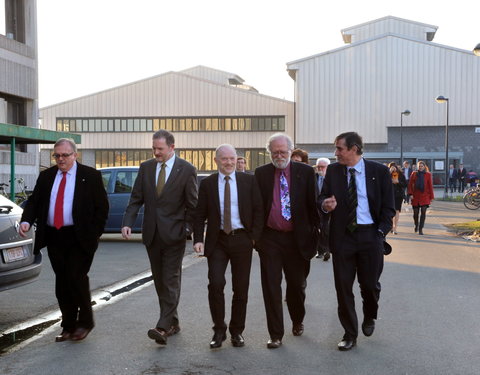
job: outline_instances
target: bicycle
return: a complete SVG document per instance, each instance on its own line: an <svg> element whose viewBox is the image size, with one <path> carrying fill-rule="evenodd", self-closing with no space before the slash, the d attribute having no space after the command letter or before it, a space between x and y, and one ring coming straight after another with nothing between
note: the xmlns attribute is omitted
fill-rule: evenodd
<svg viewBox="0 0 480 375"><path fill-rule="evenodd" d="M480 186L476 186L469 189L464 193L463 198L463 202L466 208L471 210L475 210L480 208Z"/></svg>
<svg viewBox="0 0 480 375"><path fill-rule="evenodd" d="M27 187L23 178L19 177L21 178L17 178L13 179L16 180L19 186L19 192L15 194L15 197L14 202L21 207L24 208L26 202L31 194L27 193ZM11 198L8 190L9 184L7 183L0 183L0 195L2 195L9 199ZM11 180L8 181L11 182Z"/></svg>

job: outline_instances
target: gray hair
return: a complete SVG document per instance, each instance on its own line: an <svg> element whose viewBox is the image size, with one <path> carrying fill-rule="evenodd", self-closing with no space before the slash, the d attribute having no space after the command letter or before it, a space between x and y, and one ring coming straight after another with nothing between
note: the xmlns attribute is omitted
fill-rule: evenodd
<svg viewBox="0 0 480 375"><path fill-rule="evenodd" d="M72 148L73 152L77 153L77 146L75 142L72 138L61 138L57 140L54 145L54 148L60 145L61 144L67 143L70 144L71 148Z"/></svg>
<svg viewBox="0 0 480 375"><path fill-rule="evenodd" d="M271 153L270 148L272 142L279 139L285 139L287 142L288 147L289 151L293 151L294 147L292 139L285 133L275 133L268 138L266 145L266 150L270 153Z"/></svg>
<svg viewBox="0 0 480 375"><path fill-rule="evenodd" d="M228 149L232 150L235 154L236 156L237 154L235 147L230 144L222 144L218 146L215 151L215 157L219 157L219 153L224 149Z"/></svg>
<svg viewBox="0 0 480 375"><path fill-rule="evenodd" d="M317 165L321 162L325 162L328 166L331 162L330 163L330 159L323 157L319 158L316 161L316 165Z"/></svg>

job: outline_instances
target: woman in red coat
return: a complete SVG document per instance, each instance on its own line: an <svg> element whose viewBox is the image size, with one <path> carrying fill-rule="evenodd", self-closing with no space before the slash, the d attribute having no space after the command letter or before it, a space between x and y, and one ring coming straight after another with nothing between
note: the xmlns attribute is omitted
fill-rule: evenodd
<svg viewBox="0 0 480 375"><path fill-rule="evenodd" d="M434 197L432 178L431 173L427 171L427 168L424 161L418 161L418 170L412 173L408 186L408 193L411 197L411 202L414 214L413 215L415 226L415 231L422 235L426 216L426 211ZM419 220L419 211L421 212L420 221Z"/></svg>

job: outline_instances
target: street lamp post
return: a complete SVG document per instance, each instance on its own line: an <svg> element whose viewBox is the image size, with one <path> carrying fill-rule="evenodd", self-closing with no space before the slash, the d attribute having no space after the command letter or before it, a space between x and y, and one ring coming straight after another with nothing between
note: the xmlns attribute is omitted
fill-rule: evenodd
<svg viewBox="0 0 480 375"><path fill-rule="evenodd" d="M448 188L449 166L448 145L448 137L449 115L449 98L445 98L444 96L438 96L435 100L439 103L445 103L447 104L446 109L446 117L445 138L445 151L446 155L445 160L445 188L444 197L448 197Z"/></svg>
<svg viewBox="0 0 480 375"><path fill-rule="evenodd" d="M480 56L480 42L479 45L478 43L474 49L473 48L473 52L476 56Z"/></svg>
<svg viewBox="0 0 480 375"><path fill-rule="evenodd" d="M403 166L403 116L409 116L411 112L408 109L402 112L401 113L401 119L400 138L400 168L404 167Z"/></svg>

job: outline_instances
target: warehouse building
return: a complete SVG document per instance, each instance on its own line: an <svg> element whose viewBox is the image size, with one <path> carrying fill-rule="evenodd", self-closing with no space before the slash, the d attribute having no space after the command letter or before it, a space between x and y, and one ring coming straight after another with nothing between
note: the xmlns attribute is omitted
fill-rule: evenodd
<svg viewBox="0 0 480 375"><path fill-rule="evenodd" d="M175 147L177 155L189 161L201 172L209 172L217 169L213 160L215 148L222 143L231 143L247 160L247 169L251 170L269 161L265 148L267 137L281 130L293 135L294 107L292 102L260 94L255 88L246 84L239 75L203 66L198 66L178 72L169 72L40 109L43 129L72 132L82 135L82 143L79 147L81 162L94 167L125 166L137 165L152 157L151 138L154 131L165 128L175 135ZM51 166L51 149L46 145L41 152L41 166Z"/></svg>
<svg viewBox="0 0 480 375"><path fill-rule="evenodd" d="M333 141L336 135L346 131L356 131L364 137L366 157L383 162L408 160L414 163L418 160L425 160L433 173L435 185L444 185L445 171L449 164L463 164L467 170L480 171L480 59L471 52L453 47L437 44L433 42L438 27L395 17L389 16L348 28L341 31L346 46L289 62L287 66L288 72L295 82L295 143L309 152L312 159L322 156L333 157ZM448 159L446 163L445 138L448 120ZM448 98L447 102L439 103L435 100L439 95Z"/></svg>

